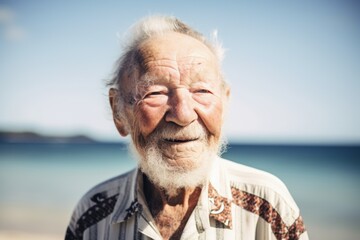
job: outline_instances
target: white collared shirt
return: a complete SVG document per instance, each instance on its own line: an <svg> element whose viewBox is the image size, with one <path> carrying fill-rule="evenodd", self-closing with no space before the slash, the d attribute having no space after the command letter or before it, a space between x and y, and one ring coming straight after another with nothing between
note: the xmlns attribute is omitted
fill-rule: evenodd
<svg viewBox="0 0 360 240"><path fill-rule="evenodd" d="M297 206L283 183L271 174L219 158L214 163L208 185L203 188L197 205L193 211L183 231L181 239L207 239L272 240L295 239L307 240L308 236ZM147 206L142 187L142 175L137 168L132 171L107 181L98 185L88 192L80 201L75 209L66 233L65 240L78 239L90 240L101 239L105 240L132 239L163 239Z"/></svg>

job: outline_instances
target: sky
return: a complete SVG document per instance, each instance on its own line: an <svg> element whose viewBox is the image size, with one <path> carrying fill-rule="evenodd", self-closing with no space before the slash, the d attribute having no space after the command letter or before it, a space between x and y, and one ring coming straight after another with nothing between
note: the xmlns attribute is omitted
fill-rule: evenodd
<svg viewBox="0 0 360 240"><path fill-rule="evenodd" d="M61 135L84 134L99 140L110 141L122 141L113 124L104 82L111 76L115 62L121 53L121 40L129 27L140 18L153 14L172 15L179 18L207 36L217 29L219 38L226 50L223 66L224 74L231 87L231 103L227 111L224 134L230 141L244 143L263 143L360 144L360 4L355 1L308 0L300 1L180 1L69 1L0 1L0 129L12 131L35 131L40 133Z"/></svg>

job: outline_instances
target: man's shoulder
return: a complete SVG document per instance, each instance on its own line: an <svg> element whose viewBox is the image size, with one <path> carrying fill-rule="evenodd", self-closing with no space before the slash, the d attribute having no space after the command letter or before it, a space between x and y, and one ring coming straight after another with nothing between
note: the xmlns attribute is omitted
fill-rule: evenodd
<svg viewBox="0 0 360 240"><path fill-rule="evenodd" d="M221 164L224 168L227 174L230 181L234 184L239 185L243 185L261 187L273 189L277 191L281 192L285 191L287 193L288 191L284 183L276 176L268 172L258 169L251 167L225 159L221 159Z"/></svg>
<svg viewBox="0 0 360 240"><path fill-rule="evenodd" d="M119 192L122 186L128 183L129 178L134 174L135 169L114 177L104 181L96 185L89 190L87 192L84 196L83 198L89 198L95 194L100 193L105 193L109 195L113 195Z"/></svg>
<svg viewBox="0 0 360 240"><path fill-rule="evenodd" d="M93 225L94 225L111 215L119 198L126 198L130 192L130 190L133 185L137 171L136 169L115 177L101 183L92 188L81 198L73 212L70 223L67 230L65 239L82 239L84 231Z"/></svg>
<svg viewBox="0 0 360 240"><path fill-rule="evenodd" d="M282 216L283 220L289 224L295 220L299 215L299 210L296 204L284 183L277 177L267 172L227 160L222 159L221 164L227 176L227 178L230 183L232 194L234 201L246 208L249 207L257 207L253 204L257 203L265 207L270 208L274 210Z"/></svg>
<svg viewBox="0 0 360 240"><path fill-rule="evenodd" d="M89 208L107 201L116 201L118 197L121 193L125 192L125 189L130 187L132 179L136 171L136 169L125 173L102 182L93 187L85 193L78 203L76 207L75 212L79 215L88 210Z"/></svg>

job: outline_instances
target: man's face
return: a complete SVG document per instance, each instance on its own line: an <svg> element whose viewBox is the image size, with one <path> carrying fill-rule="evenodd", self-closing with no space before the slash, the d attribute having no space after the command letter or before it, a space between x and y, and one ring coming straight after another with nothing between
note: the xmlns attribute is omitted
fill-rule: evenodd
<svg viewBox="0 0 360 240"><path fill-rule="evenodd" d="M141 44L139 48L141 57L140 67L144 73L135 82L127 79L122 83L123 89L127 95L133 95L137 99L135 105L125 107L126 116L130 124L131 134L136 148L142 158L146 159L146 148L154 144L160 151L164 164L175 169L190 170L202 164L204 152L217 152L221 131L225 93L223 88L217 59L209 49L198 40L179 33L168 33L162 36L154 37Z"/></svg>

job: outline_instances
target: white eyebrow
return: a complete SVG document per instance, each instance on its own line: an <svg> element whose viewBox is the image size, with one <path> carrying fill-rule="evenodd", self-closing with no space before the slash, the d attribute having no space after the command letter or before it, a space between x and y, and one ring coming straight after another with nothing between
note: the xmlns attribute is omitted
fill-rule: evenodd
<svg viewBox="0 0 360 240"><path fill-rule="evenodd" d="M146 73L144 74L140 77L139 82L150 83L154 84L152 83L158 78L154 76L149 74L150 73Z"/></svg>

